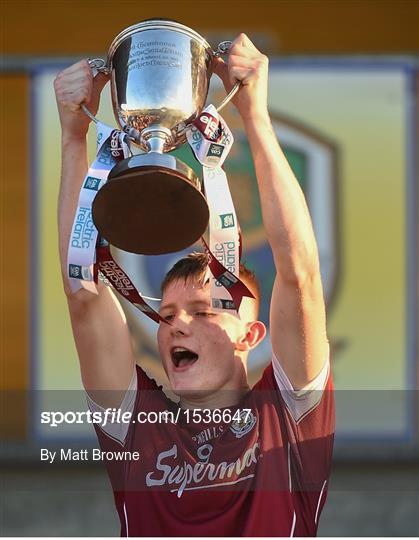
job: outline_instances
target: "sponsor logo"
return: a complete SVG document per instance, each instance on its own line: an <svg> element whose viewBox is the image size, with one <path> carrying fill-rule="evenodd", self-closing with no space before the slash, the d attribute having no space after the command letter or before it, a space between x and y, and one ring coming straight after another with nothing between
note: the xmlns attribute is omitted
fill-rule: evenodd
<svg viewBox="0 0 419 540"><path fill-rule="evenodd" d="M235 420L231 423L229 427L231 431L235 434L236 438L241 438L252 430L256 423L256 417L252 411L249 412L244 410L240 414L240 420Z"/></svg>
<svg viewBox="0 0 419 540"><path fill-rule="evenodd" d="M111 134L110 141L111 155L115 158L119 158L121 157L122 149L120 146L119 137L119 133L117 130L113 130Z"/></svg>
<svg viewBox="0 0 419 540"><path fill-rule="evenodd" d="M205 113L200 116L199 120L204 124L203 130L204 136L208 139L213 140L217 140L221 134L221 127L217 119L208 113Z"/></svg>
<svg viewBox="0 0 419 540"><path fill-rule="evenodd" d="M233 142L233 138L231 133L227 125L222 122L222 130L223 128L222 136L221 140L219 142L225 147L229 147L231 146Z"/></svg>
<svg viewBox="0 0 419 540"><path fill-rule="evenodd" d="M225 272L225 273L218 277L218 282L227 289L232 287L234 284L238 282L238 279L229 272Z"/></svg>
<svg viewBox="0 0 419 540"><path fill-rule="evenodd" d="M235 306L233 301L231 300L225 299L213 298L212 300L212 304L213 308L218 309L220 309L235 310Z"/></svg>
<svg viewBox="0 0 419 540"><path fill-rule="evenodd" d="M203 444L215 438L219 437L219 435L223 432L224 428L224 426L220 425L216 426L212 426L205 429L195 436L192 436L192 440L198 444L202 445Z"/></svg>
<svg viewBox="0 0 419 540"><path fill-rule="evenodd" d="M91 208L87 207L79 207L77 215L74 224L71 239L71 248L88 249L96 239L97 230L93 222L92 217Z"/></svg>
<svg viewBox="0 0 419 540"><path fill-rule="evenodd" d="M89 269L90 268L81 266L82 265L69 264L69 272L68 274L70 278L73 278L83 280L90 280L91 278L91 274Z"/></svg>
<svg viewBox="0 0 419 540"><path fill-rule="evenodd" d="M200 149L203 141L203 137L201 133L195 126L191 126L190 131L191 135L188 139L190 144L191 144L194 151L198 152Z"/></svg>
<svg viewBox="0 0 419 540"><path fill-rule="evenodd" d="M99 264L100 269L106 277L118 291L120 293L125 296L129 296L131 291L135 290L132 283L128 277L119 267L114 261L106 261ZM141 306L140 309L144 309Z"/></svg>
<svg viewBox="0 0 419 540"><path fill-rule="evenodd" d="M92 190L98 191L101 180L100 179L89 176L86 179L83 187L87 189Z"/></svg>
<svg viewBox="0 0 419 540"><path fill-rule="evenodd" d="M82 279L82 267L79 265L70 264L69 267L69 277L78 279Z"/></svg>
<svg viewBox="0 0 419 540"><path fill-rule="evenodd" d="M235 226L234 214L232 213L228 213L230 214L224 214L219 216L221 221L221 228L225 229L226 228L230 228Z"/></svg>
<svg viewBox="0 0 419 540"><path fill-rule="evenodd" d="M225 242L219 242L215 244L214 248L213 253L218 261L229 271L235 274L237 261L236 258L236 241L227 241Z"/></svg>
<svg viewBox="0 0 419 540"><path fill-rule="evenodd" d="M114 164L114 159L111 153L110 145L104 144L101 149L100 153L97 158L97 161L103 165L107 167L112 167Z"/></svg>
<svg viewBox="0 0 419 540"><path fill-rule="evenodd" d="M209 147L207 152L207 156L212 157L216 157L221 158L224 148L224 146L219 144L211 143Z"/></svg>
<svg viewBox="0 0 419 540"><path fill-rule="evenodd" d="M185 461L178 463L178 446L175 444L169 449L158 454L156 462L155 470L148 472L146 476L146 484L148 487L161 486L166 486L180 498L184 491L202 489L228 482L229 485L238 483L246 478L250 478L254 476L253 470L260 456L260 447L258 441L253 446L247 449L242 456L231 462L224 461L219 463L203 462L199 462L191 464ZM244 472L251 473L244 477L240 475ZM206 448L206 454L210 448Z"/></svg>

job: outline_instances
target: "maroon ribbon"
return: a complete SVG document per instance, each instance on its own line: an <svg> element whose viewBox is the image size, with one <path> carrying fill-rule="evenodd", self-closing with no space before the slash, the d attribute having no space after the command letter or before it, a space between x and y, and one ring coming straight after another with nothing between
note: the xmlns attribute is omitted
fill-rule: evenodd
<svg viewBox="0 0 419 540"><path fill-rule="evenodd" d="M223 131L222 126L220 121L208 112L203 112L193 123L195 126L202 134L206 139L216 143L221 141L223 137Z"/></svg>
<svg viewBox="0 0 419 540"><path fill-rule="evenodd" d="M164 322L170 324L165 319L160 316L158 312L153 309L142 297L129 277L120 267L112 257L108 243L102 240L100 245L96 248L96 261L95 268L102 273L117 291L146 315L157 323Z"/></svg>

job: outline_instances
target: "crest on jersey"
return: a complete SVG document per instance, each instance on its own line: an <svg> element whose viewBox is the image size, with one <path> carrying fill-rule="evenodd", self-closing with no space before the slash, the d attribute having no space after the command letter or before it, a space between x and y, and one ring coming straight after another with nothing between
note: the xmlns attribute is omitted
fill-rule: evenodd
<svg viewBox="0 0 419 540"><path fill-rule="evenodd" d="M252 430L256 423L256 417L252 411L245 409L240 412L240 418L231 422L230 426L230 430L235 434L236 438L241 438Z"/></svg>

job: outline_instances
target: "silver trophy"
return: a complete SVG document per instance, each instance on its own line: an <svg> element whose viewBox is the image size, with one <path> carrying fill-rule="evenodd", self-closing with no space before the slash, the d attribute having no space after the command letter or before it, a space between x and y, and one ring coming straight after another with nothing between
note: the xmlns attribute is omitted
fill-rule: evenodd
<svg viewBox="0 0 419 540"><path fill-rule="evenodd" d="M127 28L116 37L110 46L106 62L100 59L91 60L91 67L111 74L111 93L115 117L121 129L126 132L132 156L118 163L110 172L107 182L98 193L93 203L93 219L101 235L113 245L125 251L143 254L159 254L178 251L191 245L202 236L208 224L209 209L201 188L201 180L189 166L167 153L186 142L186 130L205 107L214 57L227 53L231 42L222 42L215 52L203 37L191 29L177 22L166 20L148 20ZM218 108L219 111L236 93L241 83L237 83ZM83 106L86 113L97 122L95 117Z"/></svg>

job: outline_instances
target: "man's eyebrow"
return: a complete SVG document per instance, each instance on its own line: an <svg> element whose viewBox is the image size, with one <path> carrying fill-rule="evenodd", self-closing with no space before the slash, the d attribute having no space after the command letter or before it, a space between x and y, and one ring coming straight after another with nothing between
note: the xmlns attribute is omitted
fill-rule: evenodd
<svg viewBox="0 0 419 540"><path fill-rule="evenodd" d="M176 304L173 303L169 304L161 305L159 311L160 312L166 309L172 309L176 307Z"/></svg>
<svg viewBox="0 0 419 540"><path fill-rule="evenodd" d="M192 300L194 301L187 302L187 306L191 306L192 307L200 305L207 307L211 307L211 303L207 300ZM171 309L176 308L176 304L174 303L168 303L170 304L161 305L160 308L159 312L160 312L166 309Z"/></svg>
<svg viewBox="0 0 419 540"><path fill-rule="evenodd" d="M188 302L188 305L194 306L195 305L202 305L209 306L211 305L209 301L207 300L193 300L195 301Z"/></svg>

